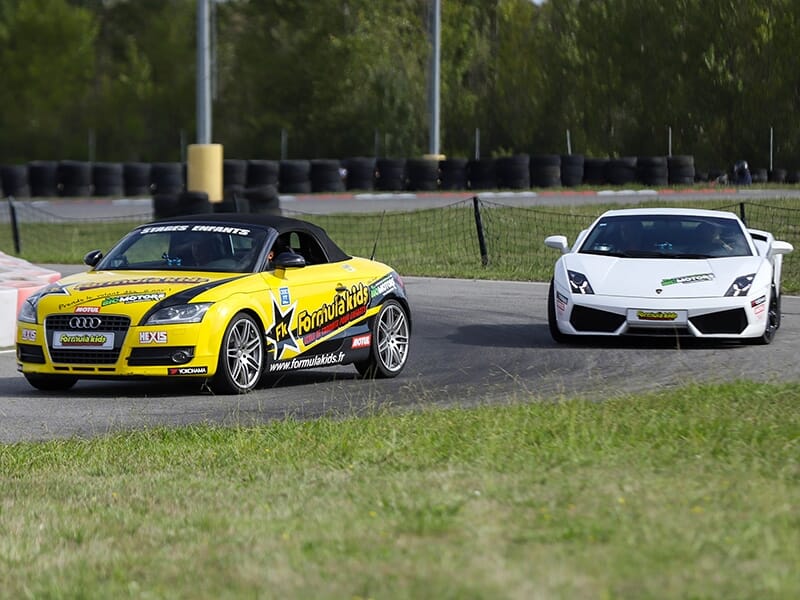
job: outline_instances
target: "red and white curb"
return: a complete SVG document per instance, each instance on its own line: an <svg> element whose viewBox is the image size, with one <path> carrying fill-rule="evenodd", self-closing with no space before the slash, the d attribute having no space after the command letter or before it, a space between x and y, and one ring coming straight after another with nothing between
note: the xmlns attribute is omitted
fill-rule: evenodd
<svg viewBox="0 0 800 600"><path fill-rule="evenodd" d="M0 252L0 348L12 346L16 343L16 327L17 315L22 304L30 295L38 291L50 283L57 281L62 276L59 272L43 268L32 264L27 261Z"/></svg>

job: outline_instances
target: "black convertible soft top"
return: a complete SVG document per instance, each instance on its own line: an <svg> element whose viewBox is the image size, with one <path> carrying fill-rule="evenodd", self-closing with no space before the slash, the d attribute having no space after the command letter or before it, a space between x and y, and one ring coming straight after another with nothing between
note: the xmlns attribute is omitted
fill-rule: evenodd
<svg viewBox="0 0 800 600"><path fill-rule="evenodd" d="M304 232L313 236L324 248L331 263L351 259L331 238L323 228L303 220L276 215L243 213L212 213L208 214L185 215L160 219L149 223L147 227L158 223L175 222L181 222L203 224L216 224L223 223L227 224L252 225L276 230L279 235L292 231Z"/></svg>

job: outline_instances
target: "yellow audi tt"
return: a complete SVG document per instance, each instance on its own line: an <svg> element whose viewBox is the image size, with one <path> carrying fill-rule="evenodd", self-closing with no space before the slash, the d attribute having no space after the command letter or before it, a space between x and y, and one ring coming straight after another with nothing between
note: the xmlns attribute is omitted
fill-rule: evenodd
<svg viewBox="0 0 800 600"><path fill-rule="evenodd" d="M407 363L412 317L403 281L393 269L373 260L349 256L319 227L304 221L280 216L230 213L175 217L139 226L124 237L105 256L99 249L86 254L87 272L66 277L31 296L18 312L16 352L19 370L34 388L49 391L66 391L80 379L114 379L130 377L191 378L205 382L215 393L244 393L254 389L265 374L351 363L364 377L395 377Z"/></svg>

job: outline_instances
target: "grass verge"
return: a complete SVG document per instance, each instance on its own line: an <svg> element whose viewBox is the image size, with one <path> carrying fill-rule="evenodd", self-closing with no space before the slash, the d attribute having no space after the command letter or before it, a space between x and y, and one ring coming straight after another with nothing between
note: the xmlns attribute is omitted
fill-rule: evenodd
<svg viewBox="0 0 800 600"><path fill-rule="evenodd" d="M291 214L322 225L347 252L359 256L370 256L376 248L375 258L393 266L399 272L405 275L483 279L549 281L557 253L545 247L543 241L546 236L557 233L566 235L571 240L605 209L626 206L612 203L603 205L510 207L483 201L481 212L483 236L483 247L478 243L474 208L470 200L439 208L381 214L312 215L299 213ZM93 249L107 250L138 223L124 220L89 221L74 220L58 222L23 222L20 226L20 256L34 263L81 264L86 252ZM779 237L800 246L800 212L792 199L772 199L767 203L746 202L748 224L769 230ZM800 262L790 254L785 259L783 270L783 290L788 293L800 293ZM687 207L724 209L739 212L740 204L717 199L684 203ZM9 227L0 227L0 249L12 255L15 247ZM661 206L663 202L648 201L639 206Z"/></svg>
<svg viewBox="0 0 800 600"><path fill-rule="evenodd" d="M185 429L155 429L91 439L0 446L0 577L5 597L546 598L800 598L800 384L699 386L639 397L622 397L599 403L574 400L551 403L523 402L510 406L394 413L383 409L364 419L288 420L246 428L193 427Z"/></svg>

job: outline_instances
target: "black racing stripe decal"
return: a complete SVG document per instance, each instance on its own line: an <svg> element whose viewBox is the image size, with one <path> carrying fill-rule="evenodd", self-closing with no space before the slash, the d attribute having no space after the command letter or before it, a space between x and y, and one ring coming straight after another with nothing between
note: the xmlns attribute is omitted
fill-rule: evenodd
<svg viewBox="0 0 800 600"><path fill-rule="evenodd" d="M170 296L157 303L148 311L143 316L139 323L139 326L144 325L150 317L157 311L167 307L185 304L189 303L195 297L217 286L231 282L248 275L240 275L238 276L205 283L187 289Z"/></svg>

